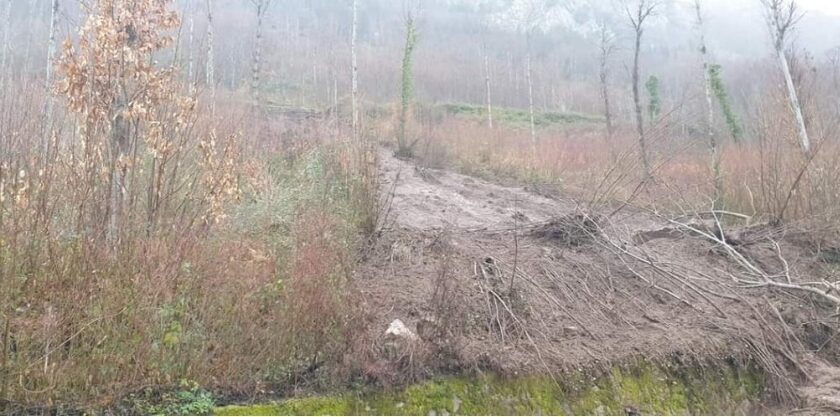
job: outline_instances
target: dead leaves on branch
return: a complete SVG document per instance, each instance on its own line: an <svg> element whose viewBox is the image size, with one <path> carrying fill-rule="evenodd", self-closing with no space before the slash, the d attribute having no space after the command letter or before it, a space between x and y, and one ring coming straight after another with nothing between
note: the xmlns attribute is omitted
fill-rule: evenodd
<svg viewBox="0 0 840 417"><path fill-rule="evenodd" d="M238 198L238 136L228 136L221 144L217 144L215 128L202 139L193 130L197 115L197 101L184 92L174 66L160 66L154 60L154 54L173 45L173 34L180 24L180 17L171 10L172 0L96 0L88 4L89 15L80 30L77 44L67 39L63 44L57 71L61 78L56 91L66 98L67 107L76 117L78 134L84 162L76 165L92 175L85 175L89 188L103 190L121 183L123 200L132 202L136 197L147 198L148 219L159 219L167 205L182 205L170 200L176 198L200 203L195 214L211 225L222 218L225 203ZM98 200L104 213L122 209L123 204L102 196ZM127 177L132 183L122 186Z"/></svg>
<svg viewBox="0 0 840 417"><path fill-rule="evenodd" d="M207 203L207 209L202 218L206 224L215 224L226 217L224 209L228 202L239 200L242 192L239 186L237 162L240 159L236 136L228 136L222 144L216 144L215 132L211 132L210 140L198 143L203 155L201 163L203 167L203 173L202 180L206 194L204 198Z"/></svg>

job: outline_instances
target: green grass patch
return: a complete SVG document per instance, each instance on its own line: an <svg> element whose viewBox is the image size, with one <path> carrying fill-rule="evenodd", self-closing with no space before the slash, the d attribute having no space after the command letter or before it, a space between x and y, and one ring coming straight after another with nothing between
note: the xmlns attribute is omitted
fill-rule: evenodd
<svg viewBox="0 0 840 417"><path fill-rule="evenodd" d="M573 124L590 123L602 123L604 117L579 113L544 112L535 112L534 117L535 126L539 128L547 128ZM514 128L528 128L530 125L530 112L526 109L522 109L499 107L493 108L493 120ZM486 119L487 115L487 107L461 103L448 103L439 105L447 114L467 118L482 119Z"/></svg>

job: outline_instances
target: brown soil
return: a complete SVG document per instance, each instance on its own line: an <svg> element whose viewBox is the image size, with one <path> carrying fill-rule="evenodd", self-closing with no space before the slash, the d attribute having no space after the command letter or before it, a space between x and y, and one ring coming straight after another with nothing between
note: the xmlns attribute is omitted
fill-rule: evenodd
<svg viewBox="0 0 840 417"><path fill-rule="evenodd" d="M739 269L714 243L690 233L679 233L664 219L631 207L616 215L583 212L573 201L535 195L519 187L507 187L442 170L422 169L383 150L379 156L384 212L380 235L357 276L364 309L370 313L369 339L380 341L390 322L399 319L420 336L422 346L412 348L408 360L377 351L371 360L394 366L371 366L373 377L385 378L398 374L419 379L432 373L458 369L487 369L504 373L553 373L582 368L598 368L633 360L680 357L706 360L731 356L755 361L767 371L773 396L791 407L821 407L810 410L840 410L840 372L831 363L836 354L836 326L829 322L832 311L808 295L735 285L730 276ZM794 276L824 275L830 266L818 261L806 246L782 243L781 250ZM737 250L763 268L776 272L784 268L770 239L743 239ZM736 231L738 235L777 236L778 231L762 228Z"/></svg>

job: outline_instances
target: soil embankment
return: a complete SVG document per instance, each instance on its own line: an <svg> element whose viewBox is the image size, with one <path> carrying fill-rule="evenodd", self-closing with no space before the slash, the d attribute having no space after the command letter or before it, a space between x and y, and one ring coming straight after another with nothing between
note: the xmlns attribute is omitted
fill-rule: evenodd
<svg viewBox="0 0 840 417"><path fill-rule="evenodd" d="M722 246L704 237L700 224L685 221L683 229L663 217L630 207L613 216L584 211L572 201L538 195L519 187L506 187L447 171L420 168L383 150L380 159L384 215L379 238L355 280L371 318L369 339L378 347L369 371L374 378L419 379L443 372L489 370L505 375L563 375L583 369L609 369L617 364L631 364L638 360L722 362L734 360L756 365L767 374L767 396L788 403L791 409L804 406L798 400L807 398L809 407L831 409L836 393L813 394L812 368L825 380L825 369L837 370L824 359L835 348L831 333L819 322L827 316L825 306L803 294L742 285L734 278L742 268ZM732 230L732 248L759 268L803 277L827 271L806 245L791 243L768 227ZM383 334L398 319L414 333L402 344Z"/></svg>

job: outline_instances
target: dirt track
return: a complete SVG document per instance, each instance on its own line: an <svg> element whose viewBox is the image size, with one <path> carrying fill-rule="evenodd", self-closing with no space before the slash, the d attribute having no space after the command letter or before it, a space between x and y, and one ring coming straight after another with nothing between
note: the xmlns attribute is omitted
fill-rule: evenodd
<svg viewBox="0 0 840 417"><path fill-rule="evenodd" d="M572 207L559 201L530 193L521 188L504 187L471 177L445 171L419 168L408 162L396 159L384 150L380 155L381 178L388 193L393 189L392 219L398 226L420 230L452 229L456 230L512 228L516 219L519 223L540 222L571 211ZM396 188L387 189L397 183Z"/></svg>
<svg viewBox="0 0 840 417"><path fill-rule="evenodd" d="M504 187L447 171L421 169L384 151L379 155L385 212L381 235L357 281L372 322L370 338L378 339L393 320L400 319L421 336L434 358L422 372L435 372L434 367L480 368L512 373L547 372L602 366L635 359L678 356L703 360L724 356L754 358L766 366L781 367L775 359L781 346L792 343L780 322L770 318L778 313L795 322L813 320L797 311L795 305L804 299L786 294L735 288L726 274L732 267L711 243L686 236L666 235L634 244L634 236L666 226L662 220L638 212L619 221L603 219L591 212L592 227L571 202L536 195L521 188ZM810 259L797 247L786 248L795 271L810 272ZM828 341L804 328L795 330L805 352ZM770 257L761 258L768 249L758 243L743 247L769 268L776 268ZM776 389L795 392L794 379L781 378ZM786 369L774 368L771 372L786 373Z"/></svg>

